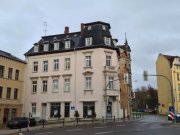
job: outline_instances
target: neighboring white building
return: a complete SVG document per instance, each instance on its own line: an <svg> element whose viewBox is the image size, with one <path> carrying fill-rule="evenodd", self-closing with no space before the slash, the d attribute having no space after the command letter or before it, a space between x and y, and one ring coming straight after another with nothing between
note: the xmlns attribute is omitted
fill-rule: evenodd
<svg viewBox="0 0 180 135"><path fill-rule="evenodd" d="M91 23L81 24L81 31L79 32L69 33L69 28L65 27L64 34L45 36L37 43L25 54L27 65L25 91L25 101L24 112L27 117L31 113L33 117L37 117L48 120L56 118L60 115L63 117L74 117L75 110L78 110L80 117L90 117L95 112L97 118L108 117L114 116L120 118L122 117L122 111L120 105L119 83L118 76L118 62L119 50L113 43L110 31L110 24L102 22L95 22Z"/></svg>

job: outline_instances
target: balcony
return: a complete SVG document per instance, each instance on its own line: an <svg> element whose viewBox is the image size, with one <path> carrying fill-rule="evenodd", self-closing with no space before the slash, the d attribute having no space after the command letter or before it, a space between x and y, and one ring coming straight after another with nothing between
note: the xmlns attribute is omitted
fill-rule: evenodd
<svg viewBox="0 0 180 135"><path fill-rule="evenodd" d="M104 72L115 72L116 74L117 70L116 66L104 66Z"/></svg>
<svg viewBox="0 0 180 135"><path fill-rule="evenodd" d="M105 95L110 96L119 96L119 94L118 90L111 89L113 90L108 89L106 90L105 91Z"/></svg>

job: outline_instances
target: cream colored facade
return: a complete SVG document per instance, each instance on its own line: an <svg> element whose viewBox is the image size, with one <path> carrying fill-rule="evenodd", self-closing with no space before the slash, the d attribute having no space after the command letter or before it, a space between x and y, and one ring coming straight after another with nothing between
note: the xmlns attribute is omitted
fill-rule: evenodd
<svg viewBox="0 0 180 135"><path fill-rule="evenodd" d="M0 54L0 69L1 67L0 87L0 125L5 124L6 124L7 120L9 120L14 117L23 115L22 114L23 99L24 83L24 79L25 75L24 73L25 67L25 63L21 61L16 60L2 56ZM12 79L10 76L11 76L9 72L9 78L8 77L9 68L12 68ZM16 74L16 70L18 72L19 70L19 73ZM15 79L15 75L17 77L18 75L18 78ZM3 53L5 53L4 51ZM8 91L10 92L7 92Z"/></svg>
<svg viewBox="0 0 180 135"><path fill-rule="evenodd" d="M173 105L172 104L172 96L171 92L173 91L174 101L175 112L178 113L180 113L180 57L178 56L170 56L161 54L160 53L156 62L156 69L157 75L162 75L168 78L169 79L167 79L163 77L157 77L158 95L159 109L159 113L162 114L168 114L169 112L169 106Z"/></svg>
<svg viewBox="0 0 180 135"><path fill-rule="evenodd" d="M86 117L85 114L88 113L88 115L93 114L90 108L87 113L86 111L88 107L95 109L97 119L98 118L106 117L107 115L122 118L122 110L119 103L120 101L119 85L118 81L114 81L113 84L114 85L113 89L108 89L108 80L109 76L114 78L114 80L118 79L118 59L116 50L111 49L97 48L93 48L95 49L76 50L69 52L56 53L31 56L26 56L27 68L27 72L25 92L25 101L24 112L27 117L30 113L34 117L42 118L47 120L56 118L52 113L56 113L56 108L54 110L54 106L60 108L60 113L61 117L67 117L71 118L74 117L74 111L78 110L80 117ZM91 77L91 88L86 90L85 86L85 77ZM91 56L91 60L92 66L88 67L85 66L85 56ZM53 68L53 62L55 59L59 59L59 68L56 72ZM65 71L65 59L70 57L70 69ZM111 55L111 66L106 66L106 54ZM43 72L43 61L48 61L48 72ZM65 90L65 79L69 79L70 86L70 90L68 91ZM58 87L56 91L53 90L53 80L58 80ZM47 92L43 92L43 80L47 81ZM33 62L38 62L38 71L33 73L34 67ZM33 81L37 82L37 91L33 93ZM107 114L106 110L107 106L112 108L111 114ZM89 106L86 104L90 104Z"/></svg>

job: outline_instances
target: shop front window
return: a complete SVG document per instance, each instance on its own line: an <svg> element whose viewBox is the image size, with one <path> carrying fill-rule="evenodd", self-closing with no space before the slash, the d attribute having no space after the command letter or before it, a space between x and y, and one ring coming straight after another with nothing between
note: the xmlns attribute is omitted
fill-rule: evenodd
<svg viewBox="0 0 180 135"><path fill-rule="evenodd" d="M83 116L84 118L88 118L92 117L93 113L95 113L95 102L83 102Z"/></svg>
<svg viewBox="0 0 180 135"><path fill-rule="evenodd" d="M52 118L56 118L60 117L60 103L58 102L55 102L51 103L50 117Z"/></svg>

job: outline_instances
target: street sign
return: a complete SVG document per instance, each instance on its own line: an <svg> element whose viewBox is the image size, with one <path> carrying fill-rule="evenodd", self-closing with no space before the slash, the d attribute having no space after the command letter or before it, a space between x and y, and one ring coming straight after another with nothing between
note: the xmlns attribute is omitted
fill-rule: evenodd
<svg viewBox="0 0 180 135"><path fill-rule="evenodd" d="M170 106L169 109L170 112L174 112L174 107L172 106Z"/></svg>
<svg viewBox="0 0 180 135"><path fill-rule="evenodd" d="M175 107L171 106L169 108L169 116L172 117L170 118L174 120L175 119L174 108Z"/></svg>

